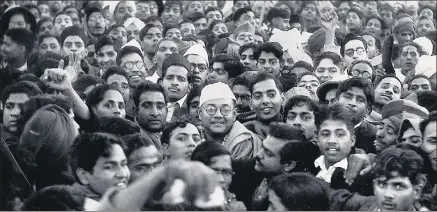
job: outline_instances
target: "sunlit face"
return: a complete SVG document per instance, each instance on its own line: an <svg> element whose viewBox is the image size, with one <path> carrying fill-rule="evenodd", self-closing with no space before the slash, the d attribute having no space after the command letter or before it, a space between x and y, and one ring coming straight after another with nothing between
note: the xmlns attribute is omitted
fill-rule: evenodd
<svg viewBox="0 0 437 212"><path fill-rule="evenodd" d="M241 8L245 8L250 6L249 2L245 0L237 0L234 5L233 10L234 12L239 9Z"/></svg>
<svg viewBox="0 0 437 212"><path fill-rule="evenodd" d="M169 38L173 38L174 37L179 39L182 40L182 35L181 31L177 28L170 28L172 29L167 30L165 37Z"/></svg>
<svg viewBox="0 0 437 212"><path fill-rule="evenodd" d="M247 44L253 42L254 42L254 34L253 34L250 32L241 32L236 35L236 42L241 45Z"/></svg>
<svg viewBox="0 0 437 212"><path fill-rule="evenodd" d="M173 53L177 53L178 49L178 47L174 41L168 40L162 40L164 41L160 42L157 48L157 51L155 55L155 61L159 69L162 67L162 63L168 55L172 54Z"/></svg>
<svg viewBox="0 0 437 212"><path fill-rule="evenodd" d="M187 123L186 127L178 127L173 130L170 134L170 139L169 137L168 145L164 143L164 151L167 156L171 159L184 159L189 160L191 157L191 155L197 145L201 143L201 137L198 129L191 123Z"/></svg>
<svg viewBox="0 0 437 212"><path fill-rule="evenodd" d="M150 17L151 13L150 10L150 6L148 2L137 2L136 5L136 10L135 17L137 17L139 19L144 21L145 20L149 17Z"/></svg>
<svg viewBox="0 0 437 212"><path fill-rule="evenodd" d="M128 74L129 76L129 84L134 87L138 85L144 78L146 75L146 70L144 64L143 59L139 54L135 53L131 53L129 54L123 55L121 59L120 60L120 66L124 68Z"/></svg>
<svg viewBox="0 0 437 212"><path fill-rule="evenodd" d="M347 67L348 66L354 61L357 60L366 60L369 58L368 57L364 43L360 40L352 40L348 42L345 45L344 50L345 48L344 57Z"/></svg>
<svg viewBox="0 0 437 212"><path fill-rule="evenodd" d="M224 33L227 33L228 31L227 27L225 23L219 23L215 25L212 30L215 35L218 36Z"/></svg>
<svg viewBox="0 0 437 212"><path fill-rule="evenodd" d="M131 24L130 25L126 27L127 36L127 40L130 41L130 40L135 39L139 42L141 42L141 40L139 36L140 34L140 30L141 30L138 26L133 23Z"/></svg>
<svg viewBox="0 0 437 212"><path fill-rule="evenodd" d="M89 30L92 35L99 36L103 35L106 29L106 23L102 13L100 12L95 12L91 13L88 19L87 24Z"/></svg>
<svg viewBox="0 0 437 212"><path fill-rule="evenodd" d="M111 117L111 116L124 118L126 114L125 107L125 101L122 95L119 91L113 90L109 90L105 92L105 93L102 100L98 103L95 107L96 116L100 118L103 117Z"/></svg>
<svg viewBox="0 0 437 212"><path fill-rule="evenodd" d="M59 54L61 53L61 47L58 40L54 37L46 37L48 38L44 38L40 44L39 48L39 52L41 56L42 55L48 52L51 52Z"/></svg>
<svg viewBox="0 0 437 212"><path fill-rule="evenodd" d="M374 18L367 21L367 25L365 26L365 30L370 33L376 37L380 37L382 32L382 27L381 23L378 19Z"/></svg>
<svg viewBox="0 0 437 212"><path fill-rule="evenodd" d="M358 63L353 66L350 71L352 76L362 78L366 80L371 84L372 80L373 69L372 68L369 64L362 62L360 63Z"/></svg>
<svg viewBox="0 0 437 212"><path fill-rule="evenodd" d="M187 36L191 34L193 34L193 36L196 32L195 33L196 28L195 28L194 24L190 23L183 23L182 25L181 23L180 30L181 32L183 37Z"/></svg>
<svg viewBox="0 0 437 212"><path fill-rule="evenodd" d="M316 92L318 88L320 85L320 83L316 76L310 75L303 75L297 85L298 87L302 87L308 90L310 93L312 99L318 101L318 98Z"/></svg>
<svg viewBox="0 0 437 212"><path fill-rule="evenodd" d="M349 12L346 17L346 25L349 30L355 30L360 29L361 25L362 25L362 21L358 15L354 12Z"/></svg>
<svg viewBox="0 0 437 212"><path fill-rule="evenodd" d="M272 120L276 118L280 112L282 100L282 95L275 82L272 78L264 81L259 82L253 85L252 90L252 95L251 102L252 108L260 119L265 121Z"/></svg>
<svg viewBox="0 0 437 212"><path fill-rule="evenodd" d="M154 1L148 1L147 3L149 4L150 14L152 16L159 16L158 11L158 6L156 2Z"/></svg>
<svg viewBox="0 0 437 212"><path fill-rule="evenodd" d="M376 15L378 15L378 11L377 2L375 1L369 1L365 3L365 6L364 15L368 17Z"/></svg>
<svg viewBox="0 0 437 212"><path fill-rule="evenodd" d="M255 157L256 159L255 170L265 173L274 173L276 174L281 172L285 165L286 164L281 164L281 159L280 152L287 142L281 139L276 138L272 136L269 135L263 140L262 145L262 150L258 151Z"/></svg>
<svg viewBox="0 0 437 212"><path fill-rule="evenodd" d="M176 24L180 21L181 15L181 8L176 4L172 4L171 6L167 6L164 10L161 16L165 25L172 25Z"/></svg>
<svg viewBox="0 0 437 212"><path fill-rule="evenodd" d="M122 43L120 44L123 45L127 42L127 32L125 28L121 26L120 26L113 29L109 32L109 34L114 40L118 40Z"/></svg>
<svg viewBox="0 0 437 212"><path fill-rule="evenodd" d="M290 29L290 26L289 19L277 17L276 17L272 19L273 27L281 30L286 31Z"/></svg>
<svg viewBox="0 0 437 212"><path fill-rule="evenodd" d="M399 59L401 67L404 70L411 70L415 68L418 62L420 55L419 51L418 50L415 46L404 46L401 51Z"/></svg>
<svg viewBox="0 0 437 212"><path fill-rule="evenodd" d="M412 127L408 128L402 133L402 134L400 139L402 143L405 143L410 144L417 147L420 147L422 143L422 138L419 132L418 132Z"/></svg>
<svg viewBox="0 0 437 212"><path fill-rule="evenodd" d="M308 21L310 21L314 19L314 17L315 19L317 15L316 6L313 4L307 4L303 9L301 14L302 18Z"/></svg>
<svg viewBox="0 0 437 212"><path fill-rule="evenodd" d="M282 66L279 58L277 58L273 52L268 52L262 51L258 59L257 63L257 67L259 71L265 72L273 75L274 76L279 76Z"/></svg>
<svg viewBox="0 0 437 212"><path fill-rule="evenodd" d="M206 29L207 27L207 19L205 18L201 18L195 21L194 22L195 30L196 34Z"/></svg>
<svg viewBox="0 0 437 212"><path fill-rule="evenodd" d="M369 106L367 103L367 98L365 93L363 89L361 88L355 87L351 87L351 88L344 92L340 94L339 98L338 99L338 103L350 108L355 112L356 116L360 119L364 118L367 113L369 110Z"/></svg>
<svg viewBox="0 0 437 212"><path fill-rule="evenodd" d="M402 31L404 32L400 32L394 33L394 34L396 38L396 39L400 45L401 45L407 42L412 41L415 37L414 32L412 31Z"/></svg>
<svg viewBox="0 0 437 212"><path fill-rule="evenodd" d="M421 10L419 16L419 17L424 16L425 16L431 19L432 20L434 16L434 12L429 8L425 8Z"/></svg>
<svg viewBox="0 0 437 212"><path fill-rule="evenodd" d="M96 52L97 61L100 67L104 70L111 66L116 65L116 61L117 53L114 49L114 46L112 45L104 45L106 46L102 46L98 52Z"/></svg>
<svg viewBox="0 0 437 212"><path fill-rule="evenodd" d="M339 7L338 10L339 20L344 20L346 18L347 12L350 9L349 2L342 2Z"/></svg>
<svg viewBox="0 0 437 212"><path fill-rule="evenodd" d="M17 124L22 112L22 109L25 102L29 100L29 98L27 94L23 93L11 93L7 99L6 99L3 111L3 121L2 119L3 126L6 130L7 131L13 133L17 132Z"/></svg>
<svg viewBox="0 0 437 212"><path fill-rule="evenodd" d="M410 91L414 91L414 92L426 90L431 90L431 87L429 79L425 78L417 78L413 80L412 80L410 84L409 89Z"/></svg>
<svg viewBox="0 0 437 212"><path fill-rule="evenodd" d="M44 35L53 34L55 33L53 23L51 21L47 21L45 22L44 22L40 25L39 30L39 34L41 35L46 34Z"/></svg>
<svg viewBox="0 0 437 212"><path fill-rule="evenodd" d="M141 38L142 40L143 49L154 49L158 43L162 38L162 32L156 27L152 27L148 29L144 36L144 37Z"/></svg>
<svg viewBox="0 0 437 212"><path fill-rule="evenodd" d="M219 10L212 10L214 11L209 11L206 15L206 16L208 20L208 26L210 25L212 21L217 20L223 20L223 17Z"/></svg>
<svg viewBox="0 0 437 212"><path fill-rule="evenodd" d="M240 56L240 62L244 64L245 66L250 68L252 71L256 71L257 69L257 62L254 58L253 53L254 53L254 49L253 48L249 48L242 52L242 54Z"/></svg>
<svg viewBox="0 0 437 212"><path fill-rule="evenodd" d="M128 18L133 17L134 17L134 9L132 6L129 2L121 1L118 5L114 13L114 19L117 24L123 24Z"/></svg>
<svg viewBox="0 0 437 212"><path fill-rule="evenodd" d="M149 145L151 146L145 146L141 147L136 150L133 151L128 158L128 165L131 175L130 182L134 182L135 180L139 179L143 176L157 167L161 164L160 154L157 149L154 145Z"/></svg>
<svg viewBox="0 0 437 212"><path fill-rule="evenodd" d="M423 138L423 142L421 146L421 149L428 154L428 156L432 164L433 171L437 171L437 156L436 152L437 140L436 125L436 121L430 121L426 126L424 130L422 138Z"/></svg>
<svg viewBox="0 0 437 212"><path fill-rule="evenodd" d="M178 101L184 97L188 92L190 88L188 80L188 74L189 72L185 67L181 66L169 66L165 72L165 76L163 76L162 84L168 98L169 98L170 102L174 102Z"/></svg>
<svg viewBox="0 0 437 212"><path fill-rule="evenodd" d="M30 25L27 23L26 22L23 15L21 14L15 14L10 18L9 23L8 29L21 28L23 28L30 29Z"/></svg>
<svg viewBox="0 0 437 212"><path fill-rule="evenodd" d="M341 74L340 70L337 65L334 64L333 60L329 58L324 58L326 59L322 59L316 69L315 74L317 75L321 82L322 83L326 82L330 80L334 77L336 76L340 76Z"/></svg>
<svg viewBox="0 0 437 212"><path fill-rule="evenodd" d="M226 135L231 129L236 119L236 115L235 104L232 99L226 99L223 98L219 99L215 99L207 101L202 104L199 109L199 117L205 129L205 132L212 135Z"/></svg>
<svg viewBox="0 0 437 212"><path fill-rule="evenodd" d="M380 13L380 17L384 20L387 25L388 26L392 26L392 25L394 21L393 15L391 11L389 10L381 10Z"/></svg>
<svg viewBox="0 0 437 212"><path fill-rule="evenodd" d="M386 117L378 126L378 128L376 134L376 142L375 140L374 145L375 147L377 152L381 152L391 146L396 144L396 140L398 135L398 131L394 124L388 119Z"/></svg>
<svg viewBox="0 0 437 212"><path fill-rule="evenodd" d="M188 10L183 12L185 12L189 15L190 15L196 12L204 13L204 9L201 1L192 1L188 4L187 9Z"/></svg>
<svg viewBox="0 0 437 212"><path fill-rule="evenodd" d="M355 144L355 137L350 131L347 126L343 121L337 120L329 120L329 119L322 122L318 130L318 145L321 152L325 157L325 161L328 167L340 161L345 158L349 155L351 150Z"/></svg>
<svg viewBox="0 0 437 212"><path fill-rule="evenodd" d="M130 95L130 89L129 85L128 80L125 76L116 74L109 76L106 83L108 84L117 86L123 96L126 102L129 99Z"/></svg>
<svg viewBox="0 0 437 212"><path fill-rule="evenodd" d="M428 32L436 30L434 25L430 20L426 19L421 19L418 23L417 27L417 31L420 37L421 36L425 36Z"/></svg>
<svg viewBox="0 0 437 212"><path fill-rule="evenodd" d="M149 132L161 132L164 127L166 123L167 112L168 112L166 105L165 97L163 93L159 92L146 91L141 94L139 99L139 103L137 111L137 121L141 128Z"/></svg>
<svg viewBox="0 0 437 212"><path fill-rule="evenodd" d="M378 85L375 90L375 103L382 105L386 105L389 101L396 100L400 99L402 86L400 82L395 78L391 77L387 77L387 78L382 79Z"/></svg>
<svg viewBox="0 0 437 212"><path fill-rule="evenodd" d="M74 52L79 55L80 58L85 58L87 54L87 51L85 47L84 41L79 36L73 35L75 36L69 36L65 39L62 48L64 57L72 54Z"/></svg>
<svg viewBox="0 0 437 212"><path fill-rule="evenodd" d="M237 27L248 22L249 23L253 25L251 26L256 26L255 20L255 16L253 12L249 11L249 12L242 14L239 19L235 21L235 26Z"/></svg>
<svg viewBox="0 0 437 212"><path fill-rule="evenodd" d="M188 61L192 64L193 70L192 68L193 80L193 84L196 85L203 85L207 79L208 77L208 64L206 60L202 57L200 55L196 55L192 54L194 55L189 55L186 57Z"/></svg>
<svg viewBox="0 0 437 212"><path fill-rule="evenodd" d="M311 139L315 136L317 129L315 123L315 118L314 111L310 109L309 105L303 102L301 102L294 106L288 111L286 119L286 123L297 128L299 128L303 130L305 134L307 139Z"/></svg>
<svg viewBox="0 0 437 212"><path fill-rule="evenodd" d="M56 35L61 35L62 31L66 28L70 26L73 26L73 23L71 17L66 14L61 14L56 17L54 25Z"/></svg>

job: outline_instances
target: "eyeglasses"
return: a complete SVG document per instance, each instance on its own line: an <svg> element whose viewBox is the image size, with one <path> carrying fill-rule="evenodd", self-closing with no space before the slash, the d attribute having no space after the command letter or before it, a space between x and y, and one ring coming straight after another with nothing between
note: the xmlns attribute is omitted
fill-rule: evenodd
<svg viewBox="0 0 437 212"><path fill-rule="evenodd" d="M345 55L350 56L348 57L352 57L353 56L355 52L359 55L362 55L365 51L365 49L363 48L359 48L355 49L349 49L345 51Z"/></svg>
<svg viewBox="0 0 437 212"><path fill-rule="evenodd" d="M236 174L232 171L234 170L229 169L225 169L211 168L212 169L218 174L223 176L224 177L232 177L232 175Z"/></svg>
<svg viewBox="0 0 437 212"><path fill-rule="evenodd" d="M371 76L371 74L367 71L362 71L357 69L353 69L351 73L353 77L359 77L361 75L362 78L370 78Z"/></svg>
<svg viewBox="0 0 437 212"><path fill-rule="evenodd" d="M203 64L199 64L191 63L192 68L193 72L197 67L199 71L199 72L203 73L204 72L208 69L207 65Z"/></svg>
<svg viewBox="0 0 437 212"><path fill-rule="evenodd" d="M202 108L205 109L206 113L211 116L215 115L217 111L217 107L213 105L206 105L206 106ZM220 110L220 111L223 116L227 116L231 114L232 110L231 106L227 105L223 106Z"/></svg>
<svg viewBox="0 0 437 212"><path fill-rule="evenodd" d="M128 61L130 62L126 62L123 67L127 68L128 70L132 70L134 66L134 65L138 68L136 69L140 69L144 67L144 63L142 61L138 61L134 62Z"/></svg>

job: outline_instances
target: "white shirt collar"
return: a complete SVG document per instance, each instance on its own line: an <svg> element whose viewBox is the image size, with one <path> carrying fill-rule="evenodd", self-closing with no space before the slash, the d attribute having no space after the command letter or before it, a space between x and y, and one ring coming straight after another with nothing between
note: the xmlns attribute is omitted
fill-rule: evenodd
<svg viewBox="0 0 437 212"><path fill-rule="evenodd" d="M176 102L179 104L179 107L183 107L182 106L185 101L187 97L187 93L186 95Z"/></svg>
<svg viewBox="0 0 437 212"><path fill-rule="evenodd" d="M331 178L336 168L342 168L345 170L347 170L348 164L347 158L345 158L338 162L327 168L326 169L325 163L325 159L324 155L322 155L314 161L315 168L320 167L321 171L318 173L316 177L320 179L322 179L328 183L331 183Z"/></svg>
<svg viewBox="0 0 437 212"><path fill-rule="evenodd" d="M23 66L17 68L17 70L22 71L26 71L28 67L27 68L27 63L26 61L23 65Z"/></svg>

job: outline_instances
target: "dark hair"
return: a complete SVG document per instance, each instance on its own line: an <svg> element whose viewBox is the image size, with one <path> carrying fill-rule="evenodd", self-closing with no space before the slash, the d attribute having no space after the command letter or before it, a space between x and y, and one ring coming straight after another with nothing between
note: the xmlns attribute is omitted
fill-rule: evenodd
<svg viewBox="0 0 437 212"><path fill-rule="evenodd" d="M184 8L182 2L178 0L168 0L166 1L165 1L164 5L164 9L168 7L170 7L174 5L178 6L180 9L180 13L183 14L184 10Z"/></svg>
<svg viewBox="0 0 437 212"><path fill-rule="evenodd" d="M173 122L171 122L167 124L162 132L161 136L161 140L162 144L166 144L168 145L170 144L170 140L171 134L176 128L185 128L188 124L192 124L191 122L183 118L181 119L179 119Z"/></svg>
<svg viewBox="0 0 437 212"><path fill-rule="evenodd" d="M372 82L374 81L376 77L376 73L374 69L374 68L369 60L354 60L350 65L348 69L348 75L352 76L352 68L356 65L362 63L363 63L369 66L372 70L372 74L371 78Z"/></svg>
<svg viewBox="0 0 437 212"><path fill-rule="evenodd" d="M433 90L423 90L419 91L416 91L418 102L419 105L426 108L429 112L436 111L437 111L437 106L435 103L435 99L437 99L437 92Z"/></svg>
<svg viewBox="0 0 437 212"><path fill-rule="evenodd" d="M355 131L354 127L357 122L355 117L355 113L352 109L348 107L344 107L343 105L336 103L336 104L329 106L322 106L319 113L315 114L315 124L319 130L321 125L324 121L329 120L334 120L343 122L347 127L350 132L351 135L354 135Z"/></svg>
<svg viewBox="0 0 437 212"><path fill-rule="evenodd" d="M308 72L314 72L314 68L310 63L303 61L299 61L295 63L294 64L290 69L291 70L295 69L293 68L297 68L299 67L304 68L308 70Z"/></svg>
<svg viewBox="0 0 437 212"><path fill-rule="evenodd" d="M347 11L346 16L350 13L352 12L357 14L357 15L362 22L364 21L364 15L360 8L356 7L357 6L353 6Z"/></svg>
<svg viewBox="0 0 437 212"><path fill-rule="evenodd" d="M39 30L39 29L43 23L48 22L49 22L53 23L53 19L50 17L43 16L45 17L41 17L39 21L37 22L38 28L38 32Z"/></svg>
<svg viewBox="0 0 437 212"><path fill-rule="evenodd" d="M61 39L57 36L53 34L43 34L41 35L40 35L38 40L38 44L41 45L42 41L47 38L55 38L59 44L61 46L62 46L60 40Z"/></svg>
<svg viewBox="0 0 437 212"><path fill-rule="evenodd" d="M244 72L244 65L238 61L238 59L232 56L222 53L215 55L212 59L210 63L210 67L212 67L215 62L223 63L223 69L228 73L229 77L230 78L234 78Z"/></svg>
<svg viewBox="0 0 437 212"><path fill-rule="evenodd" d="M250 49L252 48L255 52L256 47L257 49L257 44L256 44L252 42L253 43L248 43L243 45L240 47L238 52L239 54L240 57L245 50Z"/></svg>
<svg viewBox="0 0 437 212"><path fill-rule="evenodd" d="M164 97L167 104L167 99L165 93L164 88L159 84L148 81L146 81L140 83L135 90L132 95L133 101L134 99L135 107L137 108L139 107L140 97L143 93L148 92L157 92L162 93L162 94Z"/></svg>
<svg viewBox="0 0 437 212"><path fill-rule="evenodd" d="M163 37L165 37L168 30L173 29L178 29L180 31L179 27L177 25L171 24L172 25L168 25L163 28L163 32L162 33ZM153 25L151 24L146 24L149 25Z"/></svg>
<svg viewBox="0 0 437 212"><path fill-rule="evenodd" d="M374 86L372 87L376 88L380 83L383 79L388 78L393 78L397 80L402 85L404 84L394 73L390 73L383 76L384 77L378 78L380 79L374 82ZM401 88L401 92L402 94L402 90Z"/></svg>
<svg viewBox="0 0 437 212"><path fill-rule="evenodd" d="M201 93L201 91L203 88L203 86L201 85L196 85L198 86L194 86L187 95L186 100L187 108L190 108L191 102L195 97L200 97Z"/></svg>
<svg viewBox="0 0 437 212"><path fill-rule="evenodd" d="M129 80L129 76L125 69L119 66L110 66L102 76L103 77L101 77L104 83L107 83L109 77L113 75L119 75L123 76L128 80Z"/></svg>
<svg viewBox="0 0 437 212"><path fill-rule="evenodd" d="M387 180L396 177L408 177L413 185L417 185L419 182L419 178L423 173L424 160L419 153L415 151L410 147L406 148L404 144L397 144L399 145L389 147L380 153L376 158L374 168L375 178L385 176ZM396 176L391 173L397 172Z"/></svg>
<svg viewBox="0 0 437 212"><path fill-rule="evenodd" d="M56 14L55 15L52 20L53 22L53 26L55 24L56 18L60 15L65 15L69 17L70 17L65 11L61 11Z"/></svg>
<svg viewBox="0 0 437 212"><path fill-rule="evenodd" d="M156 16L151 16L147 18L144 22L146 24L148 24L150 22L159 21L162 25L162 19L160 17Z"/></svg>
<svg viewBox="0 0 437 212"><path fill-rule="evenodd" d="M205 15L206 14L204 14L201 12L195 12L193 13L188 17L193 23L202 18L203 18L207 19Z"/></svg>
<svg viewBox="0 0 437 212"><path fill-rule="evenodd" d="M90 3L92 4L87 4L84 9L85 12L86 22L88 22L90 15L95 12L102 13L103 15L103 10L101 6L99 5L101 4L95 3ZM87 25L86 23L85 25Z"/></svg>
<svg viewBox="0 0 437 212"><path fill-rule="evenodd" d="M212 11L219 11L223 18L225 18L222 11L220 11L222 10L216 7L210 7L208 8L204 11L204 13L206 17L208 13Z"/></svg>
<svg viewBox="0 0 437 212"><path fill-rule="evenodd" d="M1 99L3 106L4 106L7 100L10 96L12 94L22 94L20 93L26 94L29 98L32 96L41 95L43 94L41 90L35 83L27 81L22 81L10 85L2 92Z"/></svg>
<svg viewBox="0 0 437 212"><path fill-rule="evenodd" d="M336 93L336 97L339 98L339 97L342 93L346 92L353 87L357 88L362 89L366 97L367 103L366 107L372 106L374 102L374 91L370 83L364 79L359 77L355 77L343 81L339 83Z"/></svg>
<svg viewBox="0 0 437 212"><path fill-rule="evenodd" d="M27 29L23 28L14 28L12 29L8 29L4 34L4 36L8 36L15 43L16 43L21 46L24 46L26 50L25 53L27 57L31 53L34 48L36 40L36 38L35 34L31 31Z"/></svg>
<svg viewBox="0 0 437 212"><path fill-rule="evenodd" d="M420 127L421 132L423 135L426 128L430 122L437 122L437 112L435 111L434 111L430 113L427 118L422 121L421 120Z"/></svg>
<svg viewBox="0 0 437 212"><path fill-rule="evenodd" d="M216 25L220 23L226 24L225 23L223 20L213 20L210 25L209 28L209 30L213 30L213 29L215 26Z"/></svg>
<svg viewBox="0 0 437 212"><path fill-rule="evenodd" d="M379 7L378 5L378 9L379 11L386 10L390 11L394 17L394 8L388 3L382 3Z"/></svg>
<svg viewBox="0 0 437 212"><path fill-rule="evenodd" d="M342 57L336 53L332 52L327 51L323 52L314 59L314 67L317 67L322 60L325 59L331 59L336 66L340 66L343 61ZM310 65L311 64L307 63L308 64ZM303 60L302 62L304 62ZM305 65L307 66L309 65ZM306 68L305 66L304 68Z"/></svg>
<svg viewBox="0 0 437 212"><path fill-rule="evenodd" d="M225 155L229 155L230 156L231 154L227 148L220 144L212 141L207 141L198 145L194 150L191 156L191 160L193 161L197 161L201 162L207 166L211 165L211 159L214 157Z"/></svg>
<svg viewBox="0 0 437 212"><path fill-rule="evenodd" d="M100 36L94 45L95 51L96 53L100 51L100 50L103 46L110 45L114 46L114 42L112 38L108 35L103 35L101 36Z"/></svg>
<svg viewBox="0 0 437 212"><path fill-rule="evenodd" d="M430 82L429 78L425 75L421 74L417 74L419 75L414 75L408 82L408 88L409 90L412 82L413 81L416 79L423 78L427 80L429 82Z"/></svg>
<svg viewBox="0 0 437 212"><path fill-rule="evenodd" d="M104 98L105 93L108 91L113 90L119 92L121 96L121 93L117 86L113 85L103 84L104 85L100 85L91 90L89 94L87 95L85 100L87 104L91 106L92 107L96 107Z"/></svg>
<svg viewBox="0 0 437 212"><path fill-rule="evenodd" d="M54 185L42 189L32 194L29 198L24 201L24 204L21 210L28 211L36 211L40 210L55 211L81 211L85 210L84 206L86 198L86 194L83 190L73 186L69 185Z"/></svg>
<svg viewBox="0 0 437 212"><path fill-rule="evenodd" d="M139 39L142 40L143 40L144 37L150 29L154 28L158 28L159 29L156 25L152 24L148 24L146 25L140 30ZM164 32L161 32L161 36L163 33Z"/></svg>
<svg viewBox="0 0 437 212"><path fill-rule="evenodd" d="M20 76L19 77L16 82L25 81L27 81L35 83L42 92L45 93L48 88L49 88L41 79L37 77L33 74L29 73L25 73Z"/></svg>
<svg viewBox="0 0 437 212"><path fill-rule="evenodd" d="M142 59L143 57L143 55L141 51L137 47L131 46L126 46L122 48L121 49L118 53L116 59L116 63L119 67L121 64L121 60L125 55L129 54L134 53L138 54Z"/></svg>
<svg viewBox="0 0 437 212"><path fill-rule="evenodd" d="M273 190L287 210L292 211L322 211L329 210L330 204L329 196L330 197L328 186L320 180L309 174L303 173L294 173L292 174L286 174L280 175L272 179L269 183L269 189Z"/></svg>
<svg viewBox="0 0 437 212"><path fill-rule="evenodd" d="M77 80L72 84L73 88L76 92L81 92L81 93L85 92L85 89L90 86L95 85L101 84L102 82L100 78L94 75L89 74L85 74L77 78Z"/></svg>
<svg viewBox="0 0 437 212"><path fill-rule="evenodd" d="M383 19L380 17L376 15L373 15L369 17L366 20L365 24L366 26L368 22L372 19L376 19L380 22L381 26L382 31L383 30L387 28L387 26L384 20L385 19Z"/></svg>
<svg viewBox="0 0 437 212"><path fill-rule="evenodd" d="M314 72L307 71L303 73L298 77L297 82L301 82L299 81L305 76L310 75L315 77L320 83L320 80Z"/></svg>
<svg viewBox="0 0 437 212"><path fill-rule="evenodd" d="M283 92L283 88L282 84L277 78L272 75L268 73L263 72L259 72L254 79L250 84L250 85L249 89L251 93L253 93L253 89L254 85L260 82L266 81L271 79L272 81L273 79L277 88L280 92Z"/></svg>
<svg viewBox="0 0 437 212"><path fill-rule="evenodd" d="M149 136L145 136L139 133L134 133L136 134L131 134L123 136L122 139L124 142L126 146L126 148L125 152L127 157L129 158L129 157L133 152L142 147L148 147L152 145L156 146Z"/></svg>
<svg viewBox="0 0 437 212"><path fill-rule="evenodd" d="M282 60L283 53L283 49L281 45L279 43L275 42L265 42L261 44L257 46L258 47L254 49L254 59L257 60L258 60L262 52L264 52L273 53L277 59Z"/></svg>
<svg viewBox="0 0 437 212"><path fill-rule="evenodd" d="M279 7L272 7L268 12L266 17L266 21L271 22L273 18L278 18L276 17L287 19L289 19L291 14L290 13L290 12L286 10Z"/></svg>
<svg viewBox="0 0 437 212"><path fill-rule="evenodd" d="M119 136L123 136L131 134L140 133L140 127L135 123L131 121L124 118L118 117L108 116L110 117L102 117L99 119L100 125L98 132L110 133L111 134Z"/></svg>
<svg viewBox="0 0 437 212"><path fill-rule="evenodd" d="M250 81L247 76L248 75L242 75L240 74L239 76L235 77L236 78L232 81L231 88L231 90L234 86L239 85L246 87L249 89L250 87Z"/></svg>
<svg viewBox="0 0 437 212"><path fill-rule="evenodd" d="M269 125L269 133L268 135L273 137L279 139L289 142L289 141L300 142L306 142L306 138L302 129L291 126L285 123L279 122L274 122Z"/></svg>
<svg viewBox="0 0 437 212"><path fill-rule="evenodd" d="M235 11L232 17L232 20L235 22L239 20L242 15L247 13L250 12L254 12L250 9L252 8L247 7L245 8L240 8Z"/></svg>
<svg viewBox="0 0 437 212"><path fill-rule="evenodd" d="M92 172L93 168L96 164L97 160L101 157L109 157L112 149L112 145L118 144L124 149L124 145L121 139L113 135L106 133L87 133L79 135L75 140L71 148L70 155L70 164L73 172L76 177L76 171L79 167L85 170L85 171Z"/></svg>
<svg viewBox="0 0 437 212"><path fill-rule="evenodd" d="M426 55L426 53L420 45L412 41L409 41L405 43L400 46L399 51L399 55L401 55L401 53L404 47L409 46L417 47L416 48L419 54L419 57L423 55Z"/></svg>
<svg viewBox="0 0 437 212"><path fill-rule="evenodd" d="M297 95L290 98L285 105L284 110L283 116L285 119L289 111L290 110L294 107L299 107L305 105L309 108L310 111L313 111L314 115L318 113L320 109L320 105L315 101L310 98L311 97L301 95Z"/></svg>
<svg viewBox="0 0 437 212"><path fill-rule="evenodd" d="M365 40L360 36L357 35L353 33L350 33L346 35L343 41L341 46L340 51L341 56L345 57L344 56L344 55L346 48L345 50L345 45L350 41L354 40L358 40L362 42L364 46L365 50L367 50L367 44Z"/></svg>

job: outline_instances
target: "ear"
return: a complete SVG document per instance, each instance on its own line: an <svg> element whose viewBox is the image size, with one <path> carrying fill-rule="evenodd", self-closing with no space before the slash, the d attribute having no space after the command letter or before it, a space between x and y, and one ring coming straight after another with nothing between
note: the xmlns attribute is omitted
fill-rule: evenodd
<svg viewBox="0 0 437 212"><path fill-rule="evenodd" d="M188 84L188 89L187 93L189 93L193 87L193 84L191 83Z"/></svg>
<svg viewBox="0 0 437 212"><path fill-rule="evenodd" d="M373 109L372 105L369 105L367 108L367 109L366 113L369 114L371 113Z"/></svg>
<svg viewBox="0 0 437 212"><path fill-rule="evenodd" d="M289 173L290 172L296 167L297 163L296 161L291 161L291 162L285 165L283 169L284 174L285 173Z"/></svg>
<svg viewBox="0 0 437 212"><path fill-rule="evenodd" d="M413 192L414 198L415 200L419 200L421 198L422 194L423 187L425 186L427 181L425 175L421 174L417 176L418 180L416 181L418 181L417 185L414 185L413 188L414 189Z"/></svg>
<svg viewBox="0 0 437 212"><path fill-rule="evenodd" d="M162 86L163 81L162 78L158 78L157 83Z"/></svg>
<svg viewBox="0 0 437 212"><path fill-rule="evenodd" d="M283 91L281 94L281 100L282 104L286 105L284 104L286 104L285 100L285 96Z"/></svg>
<svg viewBox="0 0 437 212"><path fill-rule="evenodd" d="M199 119L202 119L203 117L203 113L201 107L200 109L200 105L198 111Z"/></svg>
<svg viewBox="0 0 437 212"><path fill-rule="evenodd" d="M163 151L164 155L169 155L169 145L164 143L163 145L162 143Z"/></svg>
<svg viewBox="0 0 437 212"><path fill-rule="evenodd" d="M351 138L351 146L354 147L355 145L356 138L355 135L352 135Z"/></svg>
<svg viewBox="0 0 437 212"><path fill-rule="evenodd" d="M82 168L77 168L75 172L76 172L76 176L77 176L81 184L86 185L90 184L89 183L89 179L88 181L89 175L90 175L88 171L87 171Z"/></svg>

